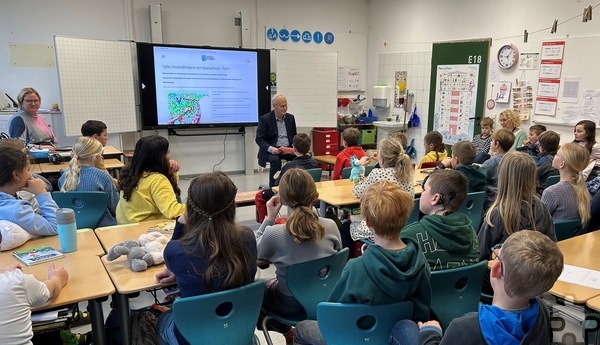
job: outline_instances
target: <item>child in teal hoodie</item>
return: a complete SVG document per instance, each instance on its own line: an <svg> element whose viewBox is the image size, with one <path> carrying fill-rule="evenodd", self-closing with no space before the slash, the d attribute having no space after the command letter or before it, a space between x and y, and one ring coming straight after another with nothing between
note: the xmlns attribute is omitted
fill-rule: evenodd
<svg viewBox="0 0 600 345"><path fill-rule="evenodd" d="M465 199L468 183L467 178L459 172L454 170L433 171L424 182L420 202L420 211L426 215L421 220L406 227L401 233L403 238L410 238L417 241L427 260L432 271L454 268L473 264L479 262L479 251L476 236L470 220L466 215L455 213L460 207Z"/></svg>
<svg viewBox="0 0 600 345"><path fill-rule="evenodd" d="M407 238L400 238L399 231L404 225L413 207L413 201L411 196L397 187L395 183L388 181L380 181L371 186L361 198L361 210L365 220L374 233L374 245L368 246L363 255L348 262L329 298L329 302L352 303L361 303L371 305L391 304L406 300L413 302L414 308L412 320L421 321L429 319L431 299L430 272L424 256L415 241ZM304 320L296 326L294 341L295 345L308 344L325 344L315 320Z"/></svg>

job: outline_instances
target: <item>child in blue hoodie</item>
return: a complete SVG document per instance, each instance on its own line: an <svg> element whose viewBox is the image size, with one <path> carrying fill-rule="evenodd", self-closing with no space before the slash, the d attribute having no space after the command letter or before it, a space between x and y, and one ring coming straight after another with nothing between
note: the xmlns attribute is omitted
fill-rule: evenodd
<svg viewBox="0 0 600 345"><path fill-rule="evenodd" d="M362 256L348 261L340 277L329 298L329 302L352 303L359 303L371 305L393 304L407 299L414 303L413 321L423 321L429 319L431 299L430 271L425 259L417 243L409 238L400 238L399 232L403 227L413 207L413 199L409 194L399 188L395 183L388 181L380 181L369 187L361 199L361 210L365 220L374 233L374 245L368 246ZM316 345L325 344L315 320L304 320L297 325L294 337L294 345L311 344Z"/></svg>
<svg viewBox="0 0 600 345"><path fill-rule="evenodd" d="M506 241L499 252L493 255L490 279L494 292L492 305L479 305L479 312L472 312L452 321L442 336L442 330L437 320L417 324L410 320L399 321L393 329L390 344L398 345L435 344L494 345L514 345L521 344L542 345L551 344L553 339L549 312L543 301L536 297L549 290L562 272L564 258L557 245L542 233L529 230L521 230L511 235Z"/></svg>

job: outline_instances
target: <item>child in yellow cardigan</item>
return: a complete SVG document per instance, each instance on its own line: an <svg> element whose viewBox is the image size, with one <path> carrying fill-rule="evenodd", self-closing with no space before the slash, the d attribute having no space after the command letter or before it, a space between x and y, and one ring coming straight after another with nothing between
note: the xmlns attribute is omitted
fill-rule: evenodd
<svg viewBox="0 0 600 345"><path fill-rule="evenodd" d="M156 219L174 219L185 212L186 206L177 200L180 190L177 184L179 166L177 162L170 160L169 149L169 143L167 139L156 135L141 138L136 144L135 152L130 165L123 169L119 182L119 188L122 192L116 211L117 224L127 224Z"/></svg>
<svg viewBox="0 0 600 345"><path fill-rule="evenodd" d="M423 164L426 163L440 162L447 157L447 152L444 144L442 135L437 131L431 131L426 134L424 138L424 145L426 153L422 158L418 165L418 169L423 168ZM431 166L435 168L435 165Z"/></svg>

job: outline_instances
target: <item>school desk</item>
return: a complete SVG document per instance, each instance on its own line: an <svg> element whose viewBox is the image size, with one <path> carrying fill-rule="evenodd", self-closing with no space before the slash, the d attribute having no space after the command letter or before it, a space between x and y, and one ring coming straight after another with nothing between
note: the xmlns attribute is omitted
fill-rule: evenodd
<svg viewBox="0 0 600 345"><path fill-rule="evenodd" d="M64 253L65 257L70 258L74 258L90 256L94 256L98 257L106 253L100 244L92 229L79 229L77 235L78 247L76 251L67 253ZM61 250L58 235L51 236L39 237L28 241L22 245L11 250L0 253L0 268L3 268L15 262L20 262L12 254L13 251L25 249L43 245L47 245L60 251Z"/></svg>
<svg viewBox="0 0 600 345"><path fill-rule="evenodd" d="M597 248L600 248L600 231L595 231L589 233L561 241L557 242L557 244L564 256L564 264L571 265L594 270L600 270L600 253ZM585 304L589 300L600 295L600 289L595 289L575 284L559 281L557 281L549 292L554 295L563 298L576 304Z"/></svg>
<svg viewBox="0 0 600 345"><path fill-rule="evenodd" d="M69 168L69 161L65 162L61 162L60 164L55 164L47 162L48 163L39 163L40 170L42 174L60 173L61 170L65 170ZM104 159L105 166L108 170L119 169L124 168L125 164L116 158Z"/></svg>
<svg viewBox="0 0 600 345"><path fill-rule="evenodd" d="M129 302L127 294L159 288L168 284L161 284L156 281L155 275L163 270L166 266L163 264L150 267L145 271L141 272L132 272L128 265L127 258L123 256L113 261L109 262L106 256L102 256L102 262L116 289L116 297L118 313L123 337L123 344L129 345L131 341L131 330L129 322ZM153 220L134 224L122 225L100 228L96 229L95 232L102 245L107 252L116 244L129 239L137 240L140 234L147 233L149 227L165 220Z"/></svg>
<svg viewBox="0 0 600 345"><path fill-rule="evenodd" d="M98 298L109 296L116 291L99 257L94 255L77 257L69 256L37 265L23 267L23 272L29 274L33 274L38 280L43 281L47 279L47 272L49 263L65 267L69 274L69 280L58 295L47 304L39 308L32 309L37 311L71 304L88 300L94 344L106 344L104 329L104 318L101 303Z"/></svg>
<svg viewBox="0 0 600 345"><path fill-rule="evenodd" d="M31 163L30 170L28 170L32 173L39 174L37 175L41 174L41 170L39 164L35 163Z"/></svg>

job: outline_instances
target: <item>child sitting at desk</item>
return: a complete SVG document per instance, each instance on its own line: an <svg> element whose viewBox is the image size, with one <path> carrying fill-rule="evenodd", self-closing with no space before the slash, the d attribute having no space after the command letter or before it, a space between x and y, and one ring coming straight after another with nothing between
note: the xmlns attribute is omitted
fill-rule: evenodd
<svg viewBox="0 0 600 345"><path fill-rule="evenodd" d="M349 260L331 294L328 301L342 303L360 303L370 305L390 304L408 300L415 304L411 320L422 321L429 319L431 299L430 272L425 259L417 243L412 239L401 237L400 231L404 226L413 207L412 197L390 181L380 181L369 188L361 199L361 209L368 225L375 235L374 245L369 245L361 257ZM297 325L294 341L296 345L309 344L316 345L325 343L318 328L317 321L305 320Z"/></svg>
<svg viewBox="0 0 600 345"><path fill-rule="evenodd" d="M453 170L439 170L431 173L424 181L419 208L424 215L422 219L405 227L401 232L401 236L413 239L418 243L426 258L432 271L454 268L473 264L479 262L479 253L475 231L469 218L465 215L457 212L463 203L467 193L468 180L463 174Z"/></svg>
<svg viewBox="0 0 600 345"><path fill-rule="evenodd" d="M43 181L33 177L30 171L31 165L27 156L23 151L9 147L0 147L0 161L4 165L0 172L0 219L9 221L18 225L32 234L41 236L57 235L56 211L58 207L47 190ZM29 202L15 198L19 190L23 190L34 194L39 208L37 213Z"/></svg>
<svg viewBox="0 0 600 345"><path fill-rule="evenodd" d="M409 156L404 153L404 149L399 141L390 137L380 141L378 146L379 150L377 158L381 167L373 169L367 178L357 183L354 187L352 192L359 199L363 196L367 189L379 181L386 180L394 183L414 198L413 165ZM341 233L344 246L352 248L352 242L365 238L371 238L373 234L364 221L351 223L346 221L342 224Z"/></svg>
<svg viewBox="0 0 600 345"><path fill-rule="evenodd" d="M498 166L505 153L509 151L515 139L514 134L509 130L503 128L492 133L491 149L492 157L483 163L480 167L486 172L486 197L484 211L490 205L496 194L498 181Z"/></svg>
<svg viewBox="0 0 600 345"><path fill-rule="evenodd" d="M62 192L75 191L101 191L107 194L108 200L108 206L103 215L98 222L96 227L112 226L117 224L115 217L116 207L119 200L119 194L113 182L111 177L107 172L94 167L96 160L102 157L102 145L100 141L89 137L80 137L75 143L72 150L72 158L69 164L69 167L59 179L58 184Z"/></svg>
<svg viewBox="0 0 600 345"><path fill-rule="evenodd" d="M102 147L106 146L108 140L107 127L105 123L101 121L95 120L88 120L82 125L81 130L82 136L93 138L101 143ZM108 172L105 166L104 161L104 157L101 155L99 155L94 162L94 166L99 169ZM113 183L118 187L118 179L112 178Z"/></svg>
<svg viewBox="0 0 600 345"><path fill-rule="evenodd" d="M448 157L438 164L438 168L442 169L451 168L463 174L468 180L468 192L474 192L485 191L486 187L486 174L480 166L473 164L477 153L475 145L469 141L462 141L455 143L452 147L452 158Z"/></svg>
<svg viewBox="0 0 600 345"><path fill-rule="evenodd" d="M65 268L51 263L48 266L48 279L42 282L37 280L33 275L23 273L20 264L16 263L3 269L0 273L0 303L2 306L2 317L0 321L0 337L3 345L31 344L31 340L33 336L31 317L31 308L42 306L59 294L62 288L66 285L69 278L69 274Z"/></svg>
<svg viewBox="0 0 600 345"><path fill-rule="evenodd" d="M435 344L491 345L522 344L540 345L552 344L553 334L550 320L551 314L543 301L537 297L550 289L559 277L563 269L564 257L557 245L545 236L535 231L523 230L510 236L503 245L499 253L494 253L489 279L494 290L492 305L480 305L478 312L469 313L452 321L444 333L437 321L416 324L410 320L399 321L393 329L390 344L398 345Z"/></svg>
<svg viewBox="0 0 600 345"><path fill-rule="evenodd" d="M435 164L431 164L440 162L447 157L447 152L444 144L442 135L437 131L431 131L426 134L424 138L424 146L426 153L421 159L418 165L418 169L430 167L435 167Z"/></svg>
<svg viewBox="0 0 600 345"><path fill-rule="evenodd" d="M179 166L170 164L169 143L166 138L155 135L151 135L138 140L135 147L135 152L130 165L124 168L119 179L119 188L122 192L116 211L117 224L127 224L156 219L175 219L186 211L185 204L180 203L176 197L181 193L177 183L178 178L177 173Z"/></svg>
<svg viewBox="0 0 600 345"><path fill-rule="evenodd" d="M345 129L342 133L342 145L346 148L337 155L335 163L333 168L332 179L335 180L341 179L342 169L352 166L351 165L350 157L355 156L359 159L367 155L361 146L359 146L360 133L358 129L351 127Z"/></svg>
<svg viewBox="0 0 600 345"><path fill-rule="evenodd" d="M492 131L494 124L494 120L489 117L483 117L481 120L481 134L477 134L473 137L472 142L476 148L476 154L475 163L481 164L491 157L489 154L492 137L491 138Z"/></svg>
<svg viewBox="0 0 600 345"><path fill-rule="evenodd" d="M235 197L237 189L232 180L222 172L218 171L201 175L191 181L188 193L186 213L178 219L173 237L164 250L164 257L167 268L155 276L160 283L178 283L181 297L187 297L236 288L253 282L256 271L256 241L251 229L237 225L235 221ZM168 311L162 314L158 321L159 335L165 343L173 345L189 344L177 330L172 313Z"/></svg>
<svg viewBox="0 0 600 345"><path fill-rule="evenodd" d="M536 163L537 175L537 193L541 195L546 185L547 178L551 176L560 175L557 169L553 167L553 161L559 147L560 141L560 135L553 131L546 131L541 133L538 140L539 144L539 149L538 159Z"/></svg>
<svg viewBox="0 0 600 345"><path fill-rule="evenodd" d="M517 149L515 150L527 153L533 156L538 156L540 143L539 142L539 135L547 130L544 125L532 125L529 129L528 139L523 142L523 146L515 148Z"/></svg>

